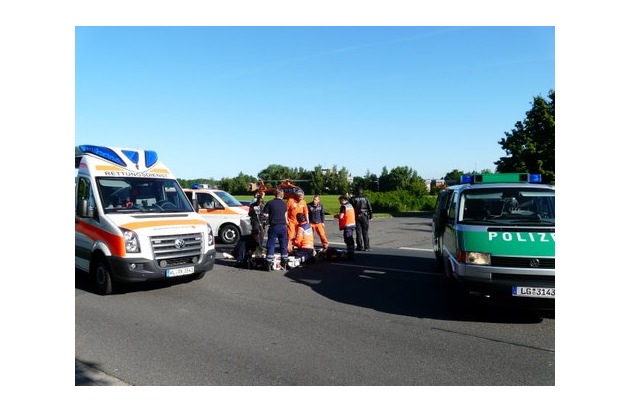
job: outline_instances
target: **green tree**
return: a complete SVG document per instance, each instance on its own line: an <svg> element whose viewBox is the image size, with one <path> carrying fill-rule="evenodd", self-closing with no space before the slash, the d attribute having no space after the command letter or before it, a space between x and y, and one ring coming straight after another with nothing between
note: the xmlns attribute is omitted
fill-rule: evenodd
<svg viewBox="0 0 630 412"><path fill-rule="evenodd" d="M367 170L366 173L363 178L364 184L365 184L364 189L367 190L377 192L379 191L379 180L377 175Z"/></svg>
<svg viewBox="0 0 630 412"><path fill-rule="evenodd" d="M551 90L548 94L548 100L541 96L535 96L532 107L526 114L526 119L517 122L511 132L505 132L506 137L498 142L505 151L507 156L502 157L494 163L497 167L497 172L518 172L541 173L543 182L550 183L555 182L555 91Z"/></svg>
<svg viewBox="0 0 630 412"><path fill-rule="evenodd" d="M314 169L311 174L311 183L310 187L311 187L312 194L318 193L319 194L324 194L326 185L325 179L325 175L323 169L321 165L317 165Z"/></svg>
<svg viewBox="0 0 630 412"><path fill-rule="evenodd" d="M266 182L270 182L274 185L279 182L288 179L293 179L297 178L293 170L289 167L276 164L271 164L266 168L259 172L259 177Z"/></svg>
<svg viewBox="0 0 630 412"><path fill-rule="evenodd" d="M220 180L218 186L222 189L234 195L239 195L250 194L249 188L249 184L257 181L257 178L250 175L246 175L240 172L238 176L234 178L224 178Z"/></svg>
<svg viewBox="0 0 630 412"><path fill-rule="evenodd" d="M344 194L350 192L349 171L343 166L339 171L336 165L333 166L326 175L326 185L329 193L338 194Z"/></svg>
<svg viewBox="0 0 630 412"><path fill-rule="evenodd" d="M419 192L426 191L426 185L422 179L415 170L407 166L398 166L390 170L388 180L389 190L409 190L413 192Z"/></svg>
<svg viewBox="0 0 630 412"><path fill-rule="evenodd" d="M453 169L453 170L449 172L444 175L444 179L447 185L451 185L456 184L460 182L460 177L465 174L463 171L457 169Z"/></svg>

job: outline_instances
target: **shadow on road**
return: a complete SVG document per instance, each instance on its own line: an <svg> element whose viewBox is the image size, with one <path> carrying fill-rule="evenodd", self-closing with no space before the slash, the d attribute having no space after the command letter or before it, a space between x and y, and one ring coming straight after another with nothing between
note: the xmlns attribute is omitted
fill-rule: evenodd
<svg viewBox="0 0 630 412"><path fill-rule="evenodd" d="M490 305L474 305L463 312L452 308L448 305L445 276L433 271L436 260L414 256L395 256L366 253L356 253L354 261L324 261L305 265L288 271L285 276L294 281L308 286L314 291L330 299L343 303L400 315L435 319L500 323L539 323L546 314L512 308L500 308Z"/></svg>
<svg viewBox="0 0 630 412"><path fill-rule="evenodd" d="M183 278L178 278L132 283L117 284L113 294L118 295L129 293L167 288L176 285L196 281L190 277L181 277ZM87 273L75 268L75 288L90 293L97 294L96 288L93 281L88 273Z"/></svg>

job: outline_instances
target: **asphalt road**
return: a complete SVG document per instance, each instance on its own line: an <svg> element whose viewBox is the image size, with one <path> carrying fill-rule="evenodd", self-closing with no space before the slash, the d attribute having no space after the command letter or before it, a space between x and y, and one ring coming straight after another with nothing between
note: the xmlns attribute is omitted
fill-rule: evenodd
<svg viewBox="0 0 630 412"><path fill-rule="evenodd" d="M555 320L553 314L542 314L492 307L481 307L464 314L451 311L444 298L444 278L435 272L428 216L374 219L371 226L372 252L357 252L354 262L325 261L282 272L267 272L234 268L231 260L219 259L214 269L199 281L133 286L116 295L102 297L92 293L82 273L77 272L75 279L75 385L256 386L433 386L437 385L532 386L555 385ZM334 221L329 221L327 230L333 246L342 247L342 239ZM219 246L219 251L229 251L230 247Z"/></svg>

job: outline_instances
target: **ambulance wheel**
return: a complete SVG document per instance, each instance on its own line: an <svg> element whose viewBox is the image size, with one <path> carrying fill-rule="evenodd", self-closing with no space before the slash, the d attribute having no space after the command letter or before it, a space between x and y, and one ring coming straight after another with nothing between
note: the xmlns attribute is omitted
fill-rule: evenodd
<svg viewBox="0 0 630 412"><path fill-rule="evenodd" d="M93 274L97 293L101 295L108 295L113 293L113 282L111 276L111 272L108 263L103 257L99 257L96 262L93 269Z"/></svg>
<svg viewBox="0 0 630 412"><path fill-rule="evenodd" d="M225 244L235 244L239 241L240 237L240 231L238 227L233 224L225 224L220 228L218 236L221 242Z"/></svg>

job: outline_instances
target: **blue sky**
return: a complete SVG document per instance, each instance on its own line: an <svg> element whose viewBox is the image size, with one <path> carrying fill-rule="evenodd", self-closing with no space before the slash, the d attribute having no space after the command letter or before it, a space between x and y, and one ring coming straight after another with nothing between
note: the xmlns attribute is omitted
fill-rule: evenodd
<svg viewBox="0 0 630 412"><path fill-rule="evenodd" d="M363 176L367 171L380 175L383 167L409 166L424 178L439 178L453 169L468 171L495 168L493 163L505 154L498 143L526 114L534 97L555 88L555 28L551 26L444 26L295 26L291 27L253 26L108 27L78 26L75 31L75 143L155 149L177 177L188 179L235 177L241 172L255 176L270 164L313 170L314 166L347 168L353 176Z"/></svg>

